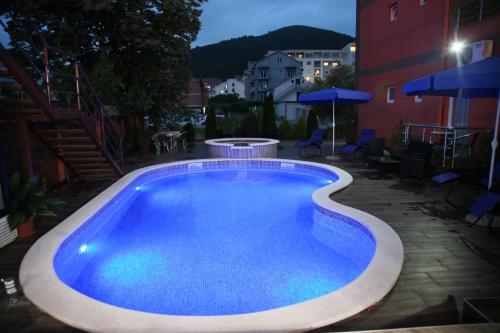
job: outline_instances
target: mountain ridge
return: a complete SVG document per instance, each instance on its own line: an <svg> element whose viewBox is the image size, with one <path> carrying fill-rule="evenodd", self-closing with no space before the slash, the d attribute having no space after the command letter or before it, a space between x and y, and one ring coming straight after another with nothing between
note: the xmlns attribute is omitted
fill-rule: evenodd
<svg viewBox="0 0 500 333"><path fill-rule="evenodd" d="M275 30L259 36L245 36L234 38L216 43L203 46L199 46L191 49L192 61L192 71L193 77L213 77L224 79L243 74L243 70L246 69L248 61L255 61L260 59L265 55L268 50L303 49L340 49L355 39L351 36L330 30L298 25L294 25Z"/></svg>

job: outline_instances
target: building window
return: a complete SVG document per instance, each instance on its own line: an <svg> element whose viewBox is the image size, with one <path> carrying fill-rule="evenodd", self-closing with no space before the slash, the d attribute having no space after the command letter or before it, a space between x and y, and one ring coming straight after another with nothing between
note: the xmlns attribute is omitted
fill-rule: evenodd
<svg viewBox="0 0 500 333"><path fill-rule="evenodd" d="M420 95L415 95L415 103L421 103L422 101L422 96Z"/></svg>
<svg viewBox="0 0 500 333"><path fill-rule="evenodd" d="M322 52L314 52L314 58L322 58Z"/></svg>
<svg viewBox="0 0 500 333"><path fill-rule="evenodd" d="M235 85L234 81L232 84L232 87L236 86Z"/></svg>
<svg viewBox="0 0 500 333"><path fill-rule="evenodd" d="M282 62L282 58L280 57L278 57L277 60L278 63L281 63Z"/></svg>
<svg viewBox="0 0 500 333"><path fill-rule="evenodd" d="M235 89L233 87L232 89L232 93L235 93Z"/></svg>
<svg viewBox="0 0 500 333"><path fill-rule="evenodd" d="M390 19L391 23L393 21L396 21L398 17L398 6L396 2L389 7Z"/></svg>
<svg viewBox="0 0 500 333"><path fill-rule="evenodd" d="M355 45L351 45L350 47L350 51L351 53L355 53L356 51L356 46Z"/></svg>
<svg viewBox="0 0 500 333"><path fill-rule="evenodd" d="M326 67L329 66L329 62L324 62L323 65L324 66Z"/></svg>
<svg viewBox="0 0 500 333"><path fill-rule="evenodd" d="M315 77L316 76L320 76L321 74L321 73L320 69L315 69L314 72Z"/></svg>
<svg viewBox="0 0 500 333"><path fill-rule="evenodd" d="M421 6L423 6L427 4L427 0L419 0L420 7Z"/></svg>
<svg viewBox="0 0 500 333"><path fill-rule="evenodd" d="M288 70L288 78L293 78L295 75L295 70Z"/></svg>
<svg viewBox="0 0 500 333"><path fill-rule="evenodd" d="M330 58L331 56L331 52L323 52L323 58Z"/></svg>
<svg viewBox="0 0 500 333"><path fill-rule="evenodd" d="M386 89L386 99L387 103L394 103L395 86L388 86Z"/></svg>
<svg viewBox="0 0 500 333"><path fill-rule="evenodd" d="M307 61L306 63L307 65L311 65L311 61Z"/></svg>
<svg viewBox="0 0 500 333"><path fill-rule="evenodd" d="M321 61L314 61L314 67L321 67Z"/></svg>
<svg viewBox="0 0 500 333"><path fill-rule="evenodd" d="M313 53L305 53L305 58L313 58Z"/></svg>
<svg viewBox="0 0 500 333"><path fill-rule="evenodd" d="M261 72L260 70L260 77L262 78L266 78L267 76L267 75L266 71L262 70Z"/></svg>

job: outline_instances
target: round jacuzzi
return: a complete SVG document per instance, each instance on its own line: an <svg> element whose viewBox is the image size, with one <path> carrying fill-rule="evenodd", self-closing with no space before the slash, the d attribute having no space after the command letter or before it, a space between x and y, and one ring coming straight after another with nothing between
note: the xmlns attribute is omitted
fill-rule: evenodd
<svg viewBox="0 0 500 333"><path fill-rule="evenodd" d="M78 328L94 332L262 332L300 332L324 326L347 318L379 302L395 286L403 264L403 245L394 230L374 216L332 201L329 195L348 186L353 178L340 168L311 162L276 159L207 159L161 164L137 170L124 176L37 241L27 253L20 267L20 282L27 298L49 315Z"/></svg>
<svg viewBox="0 0 500 333"><path fill-rule="evenodd" d="M223 139L218 139L206 140L205 143L208 147L209 155L212 158L276 158L278 149L279 140L263 138L225 138Z"/></svg>

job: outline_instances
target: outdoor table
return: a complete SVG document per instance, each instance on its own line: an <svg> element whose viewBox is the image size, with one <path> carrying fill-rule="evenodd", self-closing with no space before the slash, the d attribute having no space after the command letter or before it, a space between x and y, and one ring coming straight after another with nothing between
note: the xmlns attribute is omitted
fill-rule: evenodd
<svg viewBox="0 0 500 333"><path fill-rule="evenodd" d="M167 152L169 152L173 151L177 149L177 140L180 136L181 135L180 131L173 131L167 130L169 131L160 131L154 135L156 136L154 137L164 137L165 139L166 140L162 141L164 147L166 148Z"/></svg>
<svg viewBox="0 0 500 333"><path fill-rule="evenodd" d="M367 156L368 166L369 168L374 167L378 170L378 174L380 179L383 179L384 175L388 172L395 171L399 171L400 165L401 165L401 161L388 157L383 157L369 156L368 158Z"/></svg>

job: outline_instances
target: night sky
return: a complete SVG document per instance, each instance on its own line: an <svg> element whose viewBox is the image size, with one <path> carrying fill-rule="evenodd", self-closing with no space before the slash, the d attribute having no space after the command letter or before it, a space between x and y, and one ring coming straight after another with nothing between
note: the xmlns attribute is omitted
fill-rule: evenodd
<svg viewBox="0 0 500 333"><path fill-rule="evenodd" d="M261 35L273 30L292 25L304 25L336 31L354 36L355 32L355 0L209 0L203 7L203 13L201 17L202 26L197 39L192 45L193 47L216 43L223 40L249 35Z"/></svg>

